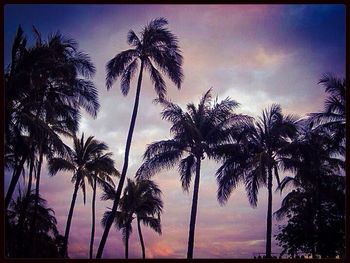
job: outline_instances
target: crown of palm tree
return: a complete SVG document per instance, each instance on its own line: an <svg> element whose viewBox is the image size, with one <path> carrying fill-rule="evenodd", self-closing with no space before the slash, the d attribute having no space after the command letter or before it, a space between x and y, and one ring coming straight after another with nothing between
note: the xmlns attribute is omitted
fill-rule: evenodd
<svg viewBox="0 0 350 263"><path fill-rule="evenodd" d="M29 233L31 220L33 216L34 212L35 196L34 194L24 195L19 190L19 195L11 203L9 208L8 215L10 222L18 227L19 214L25 214L25 219L23 223L24 226L22 230ZM50 208L47 208L47 201L39 196L38 207L38 212L36 224L37 224L36 229L37 233L44 233L51 234L55 236L59 234L56 226L57 222L54 211ZM25 209L25 211L22 210Z"/></svg>
<svg viewBox="0 0 350 263"><path fill-rule="evenodd" d="M133 228L131 224L136 215L144 224L150 227L161 235L160 214L162 213L163 205L161 198L161 191L158 186L150 179L133 181L128 178L127 184L124 190L124 194L119 203L119 209L114 220L116 229L122 230L124 243L126 239L131 233ZM115 200L115 189L110 185L106 184L104 187L104 191L101 197L101 200ZM101 222L104 227L109 216L111 216L111 211L106 211L101 221Z"/></svg>
<svg viewBox="0 0 350 263"><path fill-rule="evenodd" d="M239 104L230 98L223 99L220 103L217 99L212 101L211 88L203 95L197 107L193 103L187 104L187 112L185 112L177 105L168 101L163 101L164 109L162 112L162 118L171 122L172 124L170 131L173 135L173 139L155 142L149 145L144 154L144 162L137 172L137 178L148 178L163 168L171 168L175 163L181 159L179 163L179 168L183 190L188 191L193 173L195 168L195 157L204 158L204 153L210 158L217 159L220 150L224 144L232 140L232 133L239 129L239 126L251 121L249 117L241 114L234 114L233 111ZM188 156L182 159L181 158L186 152Z"/></svg>
<svg viewBox="0 0 350 263"><path fill-rule="evenodd" d="M164 98L166 94L166 85L161 74L161 72L167 75L175 84L180 89L183 76L181 64L183 59L179 49L177 37L173 34L165 27L168 23L165 18L158 18L151 21L142 31L140 37L132 30L128 31L127 39L128 43L132 48L122 52L117 55L107 63L106 69L107 73L106 80L106 85L109 90L116 79L120 77L121 81L121 90L123 95L126 96L130 89L130 81L135 74L139 65L139 60L144 65L145 69L149 72L152 83L153 82L155 90L159 98Z"/></svg>
<svg viewBox="0 0 350 263"><path fill-rule="evenodd" d="M289 171L293 173L295 177L286 176L281 182L278 189L282 190L291 183L296 187L304 186L303 187L316 185L321 179L330 176L334 176L340 173L341 170L345 170L345 162L341 157L343 153L343 148L335 147L332 136L328 133L322 132L322 130L312 130L311 127L306 127L298 138L294 140L280 152L280 167L285 171Z"/></svg>
<svg viewBox="0 0 350 263"><path fill-rule="evenodd" d="M288 145L293 137L296 136L298 127L296 126L297 118L292 115L283 115L280 105L274 104L269 108L264 110L261 117L259 117L257 121L249 123L242 128L238 134L239 141L234 145L228 147L226 155L223 155L224 159L224 164L217 170L218 192L218 200L223 205L228 199L233 189L237 186L240 181L244 180L250 204L253 206L257 206L257 197L260 186L267 186L267 176L269 167L273 169L278 185L280 184L278 170L279 164L278 159L279 151ZM245 138L241 139L243 134Z"/></svg>
<svg viewBox="0 0 350 263"><path fill-rule="evenodd" d="M329 94L324 103L324 112L314 113L308 114L309 118L309 123L313 127L317 129L321 129L329 132L332 136L334 141L341 145L345 145L345 131L346 119L345 115L346 109L346 83L345 78L341 79L336 77L332 74L328 73L321 78L319 82L325 87L325 92Z"/></svg>
<svg viewBox="0 0 350 263"><path fill-rule="evenodd" d="M74 146L73 149L69 149L69 153L67 157L54 157L49 159L48 163L49 169L49 174L54 175L60 171L67 171L73 173L72 182L80 181L80 186L83 192L84 202L85 203L86 190L85 185L85 177L91 183L92 179L91 177L93 172L99 169L102 173L113 174L118 174L114 166L114 161L110 158L111 154L110 153L104 154L105 151L108 150L108 146L104 143L94 139L94 136L89 136L85 142L84 137L84 132L79 140L74 134L73 141Z"/></svg>

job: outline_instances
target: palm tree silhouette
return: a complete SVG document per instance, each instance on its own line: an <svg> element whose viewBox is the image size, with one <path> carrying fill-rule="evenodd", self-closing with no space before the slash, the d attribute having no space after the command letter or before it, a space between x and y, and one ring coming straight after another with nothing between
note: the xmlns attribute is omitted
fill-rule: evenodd
<svg viewBox="0 0 350 263"><path fill-rule="evenodd" d="M218 193L218 198L221 203L225 203L228 199L233 188L235 188L239 180L244 180L250 204L254 207L257 205L257 197L260 186L267 186L268 190L267 227L266 238L266 257L271 257L272 212L272 183L274 174L279 186L280 182L278 171L278 167L279 161L278 156L281 149L290 143L290 139L297 135L296 117L289 115L283 116L280 105L274 104L269 108L264 110L262 116L256 121L247 125L241 132L246 138L240 141L246 146L235 151L230 155L224 157L225 163L218 169L217 178L219 186ZM237 167L234 171L226 168Z"/></svg>
<svg viewBox="0 0 350 263"><path fill-rule="evenodd" d="M127 37L128 43L132 48L118 54L107 63L106 70L107 70L106 83L107 89L110 89L115 80L120 77L121 81L121 90L124 97L128 94L130 87L130 80L134 75L140 63L140 67L137 85L135 100L129 129L125 149L124 162L120 179L117 189L116 194L111 212L112 216L107 220L97 253L96 258L101 258L103 251L118 205L124 182L127 174L129 153L138 110L142 79L144 69L148 70L156 92L159 98L162 99L166 96L166 85L159 70L168 76L173 83L180 89L183 77L182 68L182 57L179 49L177 37L174 35L165 27L168 23L165 18L158 18L153 20L145 27L141 33L141 39L136 35L134 31L130 30Z"/></svg>
<svg viewBox="0 0 350 263"><path fill-rule="evenodd" d="M116 228L122 230L123 236L123 240L125 244L125 258L128 258L128 243L130 235L132 231L132 222L136 216L138 230L142 252L142 258L145 259L145 248L141 228L141 222L151 228L159 234L161 234L161 229L160 214L162 213L163 203L161 199L161 191L156 183L150 180L138 180L135 182L129 179L127 181L127 185L124 190L124 194L119 203L119 209L114 219ZM101 200L113 200L115 197L115 190L109 185L105 185L105 190ZM111 215L111 211L106 211L102 220L102 225L105 225L106 222Z"/></svg>
<svg viewBox="0 0 350 263"><path fill-rule="evenodd" d="M86 167L93 172L87 175L87 178L93 189L92 206L92 221L91 234L90 243L89 258L92 259L93 255L93 247L95 231L95 213L96 195L97 183L101 188L106 184L111 184L114 188L114 184L111 176L120 176L119 172L114 168L114 162L111 158L113 153L104 153L106 154L95 156L95 160L89 164L91 165Z"/></svg>
<svg viewBox="0 0 350 263"><path fill-rule="evenodd" d="M341 172L345 170L345 162L342 158L342 151L341 147L335 147L335 143L333 139L333 135L319 129L314 129L310 126L306 126L303 130L300 136L292 142L280 152L281 166L284 170L294 173L294 177L286 176L282 181L279 188L282 191L287 186L292 184L296 189L287 194L283 200L280 209L275 212L277 219L281 219L289 215L294 216L299 219L298 225L307 229L307 236L300 235L298 248L309 250L306 252L311 254L314 259L317 253L325 256L334 253L333 246L329 245L325 246L329 248L325 250L323 245L330 241L322 238L327 230L331 229L332 225L339 226L337 231L332 232L341 234L341 227L345 222L344 212L345 207L344 198L345 182ZM330 242L334 244L340 243L339 247L345 247L340 237Z"/></svg>
<svg viewBox="0 0 350 263"><path fill-rule="evenodd" d="M217 159L217 155L222 145L230 141L231 132L237 124L246 122L249 118L243 115L233 114L233 109L237 107L238 103L228 98L218 103L216 99L212 105L211 90L208 90L201 99L197 107L193 103L187 104L187 112L185 112L177 105L173 103L164 101L162 105L166 106L162 112L162 118L171 122L172 126L170 130L173 135L172 139L154 142L148 146L144 154L144 162L137 172L137 178L148 178L164 168L169 169L179 162L179 169L183 190L188 191L193 173L195 176L191 214L190 221L187 258L193 258L194 237L200 176L201 162L205 157L205 153L210 158ZM186 158L181 159L186 153Z"/></svg>
<svg viewBox="0 0 350 263"><path fill-rule="evenodd" d="M74 182L74 190L71 203L67 220L62 251L62 257L68 257L68 251L67 247L71 223L73 215L77 194L79 187L82 189L84 202L85 204L85 198L86 188L85 179L91 180L91 173L93 173L99 160L95 157L105 154L103 153L109 149L105 143L95 140L93 136L91 136L84 140L84 133L79 140L76 136L73 137L74 149L70 151L68 156L64 157L53 157L48 160L49 174L54 175L60 171L68 171L73 173L72 182ZM112 165L112 161L108 160L109 165ZM107 173L108 171L109 167L107 167ZM109 158L108 154L106 158Z"/></svg>
<svg viewBox="0 0 350 263"><path fill-rule="evenodd" d="M322 129L327 131L333 133L333 140L339 144L345 146L345 132L346 118L345 114L346 92L346 83L345 78L341 79L336 77L332 74L329 73L324 75L319 82L325 86L325 92L329 93L324 103L324 111L322 112L309 114L310 119L311 123L314 128Z"/></svg>
<svg viewBox="0 0 350 263"><path fill-rule="evenodd" d="M6 141L10 144L16 145L17 138L29 133L30 137L28 152L16 159L14 172L6 198L6 207L7 207L19 178L19 174L30 152L34 152L38 157L38 164L36 170L36 196L39 196L40 174L44 155L48 155L56 151L65 152L65 147L58 134L69 135L77 131L80 117L80 107L84 109L95 118L99 107L97 91L90 79L94 73L95 69L88 56L79 50L76 42L71 39L67 39L59 33L49 36L47 40L43 40L39 32L33 26L36 42L34 46L27 48L25 39L23 35L23 31L19 26L12 50L12 62L5 77L6 125ZM11 146L5 148L11 150Z"/></svg>
<svg viewBox="0 0 350 263"><path fill-rule="evenodd" d="M30 230L32 219L34 215L34 209L36 196L32 193L28 194L23 194L19 189L19 193L15 200L11 201L7 214L9 224L8 224L6 229L7 235L7 252L9 256L14 257L58 257L58 247L54 239L60 237L56 226L57 222L52 209L47 207L47 201L39 197L37 213L36 228L36 241L40 243L40 249L32 250L30 243L32 239L30 235ZM20 235L22 239L19 244L17 237ZM22 223L20 217L24 214L25 216Z"/></svg>

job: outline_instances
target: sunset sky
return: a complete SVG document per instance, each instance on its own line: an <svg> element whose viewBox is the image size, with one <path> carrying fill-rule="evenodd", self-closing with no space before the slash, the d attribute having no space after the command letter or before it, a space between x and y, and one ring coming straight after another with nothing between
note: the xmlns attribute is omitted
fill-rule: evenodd
<svg viewBox="0 0 350 263"><path fill-rule="evenodd" d="M274 103L280 103L284 113L292 113L302 117L308 113L323 110L324 88L316 83L324 73L331 72L340 77L345 76L345 5L39 5L5 5L4 30L5 67L10 63L11 46L18 24L22 26L31 44L33 37L30 26L35 25L45 39L49 33L58 31L78 42L79 48L89 54L97 70L93 81L98 89L101 108L95 120L84 113L79 131L106 142L113 153L117 168L121 170L125 146L137 81L132 81L130 95L122 97L118 80L109 92L105 86L105 64L118 53L128 48L126 37L130 28L138 33L152 19L165 16L169 22L169 28L178 38L184 61L184 81L180 91L168 80L168 98L182 106L190 102L196 102L210 87L220 100L228 96L240 103L237 113L244 113L255 117L260 115L262 109ZM217 184L214 176L219 164L206 159L202 163L202 169L195 237L194 258L252 258L256 252L265 252L267 189L260 188L257 208L250 207L245 191L242 186L236 189L225 206L220 206L216 199ZM161 172L153 178L163 191L164 211L162 218L162 236L158 236L155 232L143 227L147 257L185 258L186 254L192 193L183 193L176 168L167 172ZM142 161L142 156L146 146L154 141L169 138L170 124L160 118L161 106L153 104L156 94L146 73L143 83L138 116L133 139L127 176L133 178ZM43 166L41 188L41 195L55 211L59 230L63 235L73 189L71 174L60 173L53 177L48 176L47 169ZM71 228L68 251L71 258L88 258L91 223L91 190L84 207L82 193L78 196ZM104 253L104 258L124 258L124 249L120 234L113 226ZM99 222L103 213L112 203L97 201L97 225L94 251L96 252L103 230ZM130 240L129 257L141 258L141 250L136 225L132 225L134 230ZM276 192L273 197L273 211L279 209L283 196ZM272 253L282 251L273 240ZM277 234L278 222L273 220L273 233ZM5 176L5 194L8 186L9 177Z"/></svg>

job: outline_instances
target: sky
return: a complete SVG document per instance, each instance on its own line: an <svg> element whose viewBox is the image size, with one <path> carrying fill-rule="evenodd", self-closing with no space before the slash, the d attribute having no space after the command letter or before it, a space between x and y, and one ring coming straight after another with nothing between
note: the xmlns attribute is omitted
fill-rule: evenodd
<svg viewBox="0 0 350 263"><path fill-rule="evenodd" d="M107 143L113 154L117 169L121 170L127 133L129 126L136 87L135 79L131 84L131 90L126 98L121 93L118 80L108 92L105 85L105 64L115 55L128 48L126 37L130 28L137 33L151 20L158 17L166 17L169 22L168 28L178 37L183 57L184 80L180 91L168 80L168 99L184 107L190 102L198 103L200 97L212 86L214 96L218 96L219 100L229 97L241 103L236 112L258 117L263 109L274 103L279 103L284 113L290 113L303 117L308 113L322 110L325 96L323 87L317 84L324 73L331 72L340 77L345 77L345 5L316 4L312 5L72 5L6 4L4 14L4 58L5 66L10 63L11 46L18 24L22 26L29 40L33 41L32 24L46 37L51 33L58 31L79 42L79 48L90 56L97 70L93 81L98 89L101 108L95 120L84 112L79 131ZM215 173L220 164L205 159L202 164L195 237L194 258L251 258L257 253L265 251L267 192L265 188L260 188L257 208L250 207L245 191L242 185L232 192L230 199L225 206L220 206L216 198L217 187ZM162 236L143 227L147 258L185 258L186 254L193 184L188 194L182 191L178 173L175 169L158 173L153 179L163 191L164 211L162 217ZM142 156L148 144L158 140L172 138L169 132L170 124L160 118L161 106L153 103L156 95L146 72L143 80L139 110L131 150L127 176L132 179L142 162ZM55 211L59 230L63 235L73 190L70 173L62 173L50 178L45 165L42 172L41 195ZM88 258L91 223L91 190L84 206L81 192L78 197L72 223L68 250L71 258ZM124 249L120 233L112 227L104 252L104 258L124 258ZM94 247L96 252L103 229L99 222L103 213L112 203L97 200L97 225ZM135 223L129 246L130 258L141 258L141 249ZM273 196L273 212L278 209L285 194L275 192ZM272 238L272 253L278 253L282 250ZM273 234L277 234L279 222L273 219ZM7 172L4 187L7 192L9 177Z"/></svg>

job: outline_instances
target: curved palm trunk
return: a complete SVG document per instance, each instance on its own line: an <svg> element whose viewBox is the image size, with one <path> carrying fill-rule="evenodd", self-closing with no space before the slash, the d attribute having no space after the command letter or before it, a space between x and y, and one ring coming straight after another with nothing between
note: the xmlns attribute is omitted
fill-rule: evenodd
<svg viewBox="0 0 350 263"><path fill-rule="evenodd" d="M195 226L197 210L198 196L199 191L200 171L201 161L200 157L197 157L196 166L196 173L194 185L193 196L191 213L190 224L189 233L188 248L187 255L187 259L192 259L193 257L194 240Z"/></svg>
<svg viewBox="0 0 350 263"><path fill-rule="evenodd" d="M141 245L142 251L142 258L145 259L145 249L144 242L141 230L140 218L138 216L137 218L137 222L139 237Z"/></svg>
<svg viewBox="0 0 350 263"><path fill-rule="evenodd" d="M5 209L7 210L11 200L16 186L18 181L23 167L26 160L26 156L23 156L21 159L19 164L15 167L8 190L6 194L5 201Z"/></svg>
<svg viewBox="0 0 350 263"><path fill-rule="evenodd" d="M273 179L272 173L272 169L270 166L268 169L268 202L267 219L267 223L266 242L266 256L267 258L271 258L271 245L272 225L272 177Z"/></svg>
<svg viewBox="0 0 350 263"><path fill-rule="evenodd" d="M125 180L128 167L129 152L131 145L133 133L136 121L140 95L144 63L145 62L141 61L141 66L138 81L133 111L126 143L123 167L116 193L116 195L111 212L111 216L108 218L98 249L97 253L96 258L101 258L108 235L113 222L113 218L115 218L116 213L118 206L123 186Z"/></svg>
<svg viewBox="0 0 350 263"><path fill-rule="evenodd" d="M97 176L95 173L93 189L92 207L92 223L91 234L90 247L89 258L92 259L93 255L93 245L94 241L95 227L95 211L96 193Z"/></svg>
<svg viewBox="0 0 350 263"><path fill-rule="evenodd" d="M62 257L68 257L68 252L67 248L69 235L71 223L73 215L77 194L79 187L80 179L76 179L78 180L76 181L73 194L70 208L67 220L65 232L61 254Z"/></svg>

